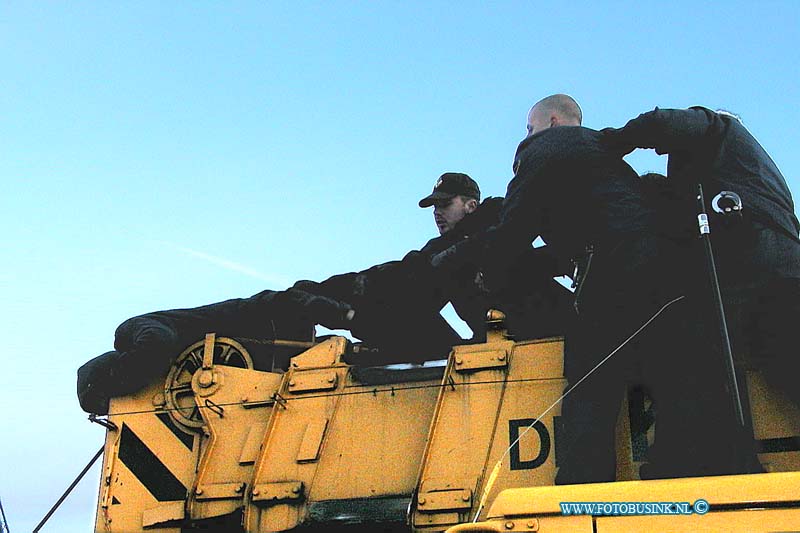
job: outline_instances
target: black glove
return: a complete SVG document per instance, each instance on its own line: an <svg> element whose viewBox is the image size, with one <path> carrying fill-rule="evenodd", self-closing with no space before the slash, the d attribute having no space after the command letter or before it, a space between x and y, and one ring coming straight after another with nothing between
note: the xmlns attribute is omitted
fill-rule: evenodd
<svg viewBox="0 0 800 533"><path fill-rule="evenodd" d="M432 256L430 263L437 272L451 272L458 269L460 262L457 245L453 245Z"/></svg>
<svg viewBox="0 0 800 533"><path fill-rule="evenodd" d="M117 352L111 351L92 359L80 367L77 372L77 392L80 406L85 412L103 415L108 414L109 406L109 400L112 395L109 390L108 384L117 364Z"/></svg>
<svg viewBox="0 0 800 533"><path fill-rule="evenodd" d="M114 347L119 353L146 360L156 360L169 359L177 354L183 347L174 328L170 327L153 317L144 315L131 318L123 322L115 331Z"/></svg>
<svg viewBox="0 0 800 533"><path fill-rule="evenodd" d="M77 392L80 406L85 412L101 415L108 415L110 398L133 393L147 384L148 377L143 377L138 373L126 367L126 363L137 363L116 351L110 351L88 361L77 370Z"/></svg>
<svg viewBox="0 0 800 533"><path fill-rule="evenodd" d="M600 135L599 141L602 146L612 152L621 156L627 155L637 148L636 144L630 139L628 133L624 127L622 128L605 128L600 131Z"/></svg>
<svg viewBox="0 0 800 533"><path fill-rule="evenodd" d="M348 329L355 312L349 304L332 299L296 289L290 289L276 295L275 301L286 305L287 313L296 313L296 316L307 317L316 324L320 324L329 329Z"/></svg>

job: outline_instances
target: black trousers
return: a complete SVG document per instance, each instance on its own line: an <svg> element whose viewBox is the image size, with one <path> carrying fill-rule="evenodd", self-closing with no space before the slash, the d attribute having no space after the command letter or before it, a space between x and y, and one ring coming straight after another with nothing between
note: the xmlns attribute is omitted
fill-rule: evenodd
<svg viewBox="0 0 800 533"><path fill-rule="evenodd" d="M555 483L564 484L614 481L616 471L615 426L622 399L628 385L643 385L657 405L656 445L649 455L649 477L681 477L752 472L760 470L753 451L752 438L739 428L726 389L723 363L710 340L708 317L712 317L702 299L702 284L691 283L693 278L680 260L680 251L669 242L652 236L639 236L607 251L600 250L594 257L592 268L584 282L578 318L572 331L567 334L565 350L565 373L569 389L672 300L683 297L665 309L628 343L594 371L564 399L562 406L563 429L558 447L558 472Z"/></svg>
<svg viewBox="0 0 800 533"><path fill-rule="evenodd" d="M715 247L734 354L738 354L762 372L769 384L781 390L800 408L800 358L797 352L797 328L800 323L800 243L777 228L754 222L719 233Z"/></svg>

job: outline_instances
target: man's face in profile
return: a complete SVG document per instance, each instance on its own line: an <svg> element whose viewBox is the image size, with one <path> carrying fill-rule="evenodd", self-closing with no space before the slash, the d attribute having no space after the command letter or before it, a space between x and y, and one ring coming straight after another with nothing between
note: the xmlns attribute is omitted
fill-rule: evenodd
<svg viewBox="0 0 800 533"><path fill-rule="evenodd" d="M439 231L441 236L454 228L456 224L464 218L468 214L474 211L477 205L477 200L457 195L449 199L437 200L434 204L434 214L435 222Z"/></svg>

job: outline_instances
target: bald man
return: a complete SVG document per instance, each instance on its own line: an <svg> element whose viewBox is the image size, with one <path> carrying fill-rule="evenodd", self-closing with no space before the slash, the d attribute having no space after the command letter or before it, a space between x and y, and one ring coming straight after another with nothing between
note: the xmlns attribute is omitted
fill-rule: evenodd
<svg viewBox="0 0 800 533"><path fill-rule="evenodd" d="M550 128L566 126L582 126L582 112L580 106L571 96L564 94L554 94L541 99L530 108L527 117L527 138ZM516 173L519 162L517 151L512 170Z"/></svg>
<svg viewBox="0 0 800 533"><path fill-rule="evenodd" d="M562 126L580 126L582 123L582 112L580 107L576 101L570 96L565 94L555 94L542 99L532 106L528 114L527 121L527 131L528 137L548 128Z"/></svg>

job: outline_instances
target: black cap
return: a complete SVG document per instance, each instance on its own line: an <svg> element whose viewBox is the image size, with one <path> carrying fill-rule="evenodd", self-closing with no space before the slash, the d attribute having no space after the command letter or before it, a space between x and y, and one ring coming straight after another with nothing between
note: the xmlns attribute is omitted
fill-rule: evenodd
<svg viewBox="0 0 800 533"><path fill-rule="evenodd" d="M460 173L443 173L437 181L431 194L419 201L419 206L424 208L432 205L439 200L447 200L459 195L469 197L480 201L480 190L478 184L466 174Z"/></svg>

